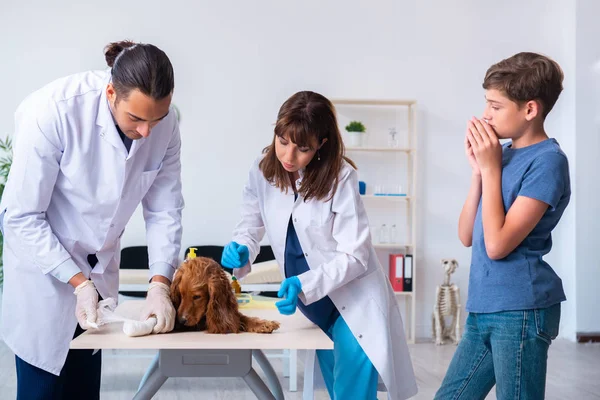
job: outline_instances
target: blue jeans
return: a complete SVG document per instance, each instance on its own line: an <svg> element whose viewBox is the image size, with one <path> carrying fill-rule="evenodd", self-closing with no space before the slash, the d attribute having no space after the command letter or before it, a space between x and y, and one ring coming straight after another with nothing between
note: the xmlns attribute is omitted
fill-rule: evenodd
<svg viewBox="0 0 600 400"><path fill-rule="evenodd" d="M334 343L334 350L317 350L316 354L329 395L331 399L340 400L353 399L372 400L377 398L378 373L358 342L341 316L339 316L327 333Z"/></svg>
<svg viewBox="0 0 600 400"><path fill-rule="evenodd" d="M465 332L458 346L441 386L436 394L435 399L446 400L469 400L484 399L495 384L497 400L522 400L545 399L545 390L548 349L553 339L558 335L561 307L560 303L544 309L499 312L486 314L480 313L470 313L467 318Z"/></svg>

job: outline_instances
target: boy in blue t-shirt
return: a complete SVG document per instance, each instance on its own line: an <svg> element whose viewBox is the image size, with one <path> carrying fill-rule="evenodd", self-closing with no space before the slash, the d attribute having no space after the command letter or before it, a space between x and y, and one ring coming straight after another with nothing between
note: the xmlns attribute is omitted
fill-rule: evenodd
<svg viewBox="0 0 600 400"><path fill-rule="evenodd" d="M471 187L459 219L459 237L464 246L472 246L472 252L465 332L435 399L484 399L495 384L498 398L544 399L547 356L550 343L558 334L561 302L566 300L561 280L542 257L550 251L552 244L551 234L569 203L571 193L568 160L556 140L548 137L544 129L544 120L555 104L562 90L563 72L557 63L547 57L533 53L519 53L490 67L483 82L487 105L482 119L474 118L468 122L465 140L466 154L472 169ZM498 139L512 139L503 146Z"/></svg>

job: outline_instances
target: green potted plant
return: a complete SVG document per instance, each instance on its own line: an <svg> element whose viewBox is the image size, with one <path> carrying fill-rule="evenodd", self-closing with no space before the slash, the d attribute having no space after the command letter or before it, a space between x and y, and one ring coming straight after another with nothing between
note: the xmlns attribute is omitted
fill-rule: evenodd
<svg viewBox="0 0 600 400"><path fill-rule="evenodd" d="M358 121L351 121L345 128L349 135L349 146L354 147L360 147L362 140L362 136L366 131L366 129L362 122Z"/></svg>
<svg viewBox="0 0 600 400"><path fill-rule="evenodd" d="M4 139L0 139L0 150L3 154L0 160L0 199L1 199L12 163L12 139L8 136ZM3 237L0 231L0 291L3 284Z"/></svg>

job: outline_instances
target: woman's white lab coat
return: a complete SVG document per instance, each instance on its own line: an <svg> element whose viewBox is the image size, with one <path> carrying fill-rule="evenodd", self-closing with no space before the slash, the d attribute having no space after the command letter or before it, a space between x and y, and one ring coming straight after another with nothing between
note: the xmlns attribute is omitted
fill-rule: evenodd
<svg viewBox="0 0 600 400"><path fill-rule="evenodd" d="M179 262L182 199L180 177L180 135L175 113L171 111L168 116L154 127L149 137L134 141L128 153L117 131L106 97L106 86L110 79L109 70L77 74L55 81L26 98L15 114L16 131L13 163L0 208L4 237L4 264L5 274L3 298L2 327L4 340L15 354L30 364L57 375L64 364L77 322L75 315L76 298L73 287L66 282L75 273L80 271L94 282L101 297L117 297L120 254L120 238L130 217L142 200L146 223L151 275L160 274L170 278ZM96 254L99 262L92 271L87 259L88 254Z"/></svg>
<svg viewBox="0 0 600 400"><path fill-rule="evenodd" d="M252 167L243 194L242 219L234 231L234 241L248 246L251 261L255 259L260 249L260 242L266 232L274 254L284 276L284 255L287 227L291 217L310 270L299 276L302 286L301 300L305 304L310 304L328 295L331 299L382 378L391 399L406 399L416 394L417 388L399 307L389 281L380 264L371 242L368 220L358 190L357 172L345 162L339 177L339 185L336 193L330 201L319 201L312 199L306 203L300 195L295 202L293 190L286 194L267 182L258 166L259 158ZM248 264L235 274L241 278L250 271L252 265ZM302 176L296 184L301 185Z"/></svg>

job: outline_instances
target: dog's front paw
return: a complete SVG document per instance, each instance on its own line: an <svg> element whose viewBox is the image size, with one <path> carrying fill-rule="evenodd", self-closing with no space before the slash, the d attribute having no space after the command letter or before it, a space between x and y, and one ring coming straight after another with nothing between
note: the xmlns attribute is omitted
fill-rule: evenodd
<svg viewBox="0 0 600 400"><path fill-rule="evenodd" d="M275 330L277 330L280 326L279 322L273 321L262 321L262 323L258 324L255 331L257 333L271 333Z"/></svg>

